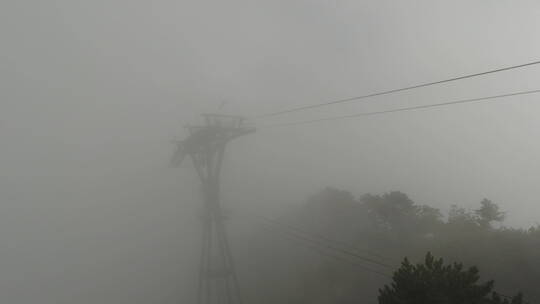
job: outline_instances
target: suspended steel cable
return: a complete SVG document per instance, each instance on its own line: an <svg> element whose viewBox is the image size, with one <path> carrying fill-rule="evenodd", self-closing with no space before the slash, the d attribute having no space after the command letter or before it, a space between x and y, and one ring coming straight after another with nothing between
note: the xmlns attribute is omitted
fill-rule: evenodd
<svg viewBox="0 0 540 304"><path fill-rule="evenodd" d="M383 262L377 261L367 257L361 255L357 252L357 248L353 248L353 246L344 242L332 239L317 233L311 232L293 225L278 220L272 219L262 216L256 216L264 221L273 225L278 228L284 229L288 229L290 231L307 236L309 238L325 244L330 246L337 250L341 251L360 259L369 262L377 264L384 267L393 268L396 266L394 265L390 265ZM384 257L379 254L364 250L365 253L372 255L380 259L389 261L389 259Z"/></svg>
<svg viewBox="0 0 540 304"><path fill-rule="evenodd" d="M383 276L387 278L392 278L391 275L368 267L356 261L351 260L343 257L330 248L319 244L310 240L303 238L280 229L276 229L275 227L268 224L262 224L263 229L272 232L276 231L288 239L293 241L297 244L308 247L314 250L319 254L323 256L328 257L340 261L349 263L354 265L366 271L374 273Z"/></svg>
<svg viewBox="0 0 540 304"><path fill-rule="evenodd" d="M461 104L472 103L487 102L506 97L525 95L540 93L540 89L536 90L522 91L512 93L475 98L465 99L440 103L399 108L387 110L370 112L364 112L355 114L329 117L317 119L285 123L268 125L258 129L261 129L279 127L284 127L298 125L309 124L321 122L345 119L356 118L366 116L371 116L387 114L391 113L433 108L439 107L443 107Z"/></svg>
<svg viewBox="0 0 540 304"><path fill-rule="evenodd" d="M264 222L267 226L269 225L289 235L297 238L297 239L317 245L323 246L325 248L351 257L359 260L377 265L389 269L393 269L397 266L378 261L368 257L361 255L356 252L331 243L326 239L322 239L318 237L311 234L307 234L306 232L299 232L298 230L292 229L289 225L285 225L281 222L262 217L256 216L258 217L249 217L251 218L255 218L257 222L265 221Z"/></svg>
<svg viewBox="0 0 540 304"><path fill-rule="evenodd" d="M471 74L425 83L394 89L363 95L342 99L310 105L298 107L257 116L256 118L263 118L281 115L283 114L301 111L321 107L337 104L356 101L356 102L373 97L411 90L435 85L452 82L465 79L472 78L495 73L536 65L540 64L540 60L522 64L499 68L477 73Z"/></svg>

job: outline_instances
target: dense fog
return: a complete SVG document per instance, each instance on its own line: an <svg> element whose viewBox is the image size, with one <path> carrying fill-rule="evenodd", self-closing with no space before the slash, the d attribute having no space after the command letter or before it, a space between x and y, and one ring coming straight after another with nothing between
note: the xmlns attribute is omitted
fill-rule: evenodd
<svg viewBox="0 0 540 304"><path fill-rule="evenodd" d="M273 128L277 124L540 89L540 64L408 91L265 118L259 115L500 68L539 60L540 3L536 1L385 1L319 0L145 1L1 0L0 5L0 140L0 297L9 304L46 304L195 303L202 232L203 188L189 158L176 168L169 165L178 141L189 136L185 124L203 124L202 113L242 114L258 130L229 143L221 175L221 200L244 303L377 303L378 290L391 280L336 261L330 262L311 250L274 234L249 216L261 216L282 221L383 255L396 266L406 256L417 262L429 251L450 261L479 266L483 280L495 279L498 290L511 295L521 291L531 303L540 299L533 282L540 280L540 247L538 189L540 158L538 94L503 98L487 102ZM414 211L426 206L438 209L440 217L417 229L422 216L384 222L378 206L394 202L392 193ZM491 223L475 222L474 228L459 230L452 220L476 221L483 198L498 205L505 219ZM335 285L339 293L321 292Z"/></svg>

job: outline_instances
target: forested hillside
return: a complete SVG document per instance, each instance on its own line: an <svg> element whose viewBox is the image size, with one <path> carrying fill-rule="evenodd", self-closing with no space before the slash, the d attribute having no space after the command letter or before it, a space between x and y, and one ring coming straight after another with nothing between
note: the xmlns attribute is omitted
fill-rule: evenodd
<svg viewBox="0 0 540 304"><path fill-rule="evenodd" d="M486 199L480 202L475 210L467 210L458 206L452 206L448 215L443 215L441 211L430 206L417 204L404 193L394 192L378 195L353 196L350 192L332 188L328 188L308 198L301 208L277 219L259 218L260 224L248 248L242 249L255 256L249 265L256 274L248 284L252 293L256 293L270 303L377 303L378 290L390 282L390 278L405 257L414 262L423 261L427 251L449 262L460 262L466 267L475 266L480 270L480 282L495 281L494 292L513 295L523 291L526 301L537 304L540 300L540 227L525 229L508 228L504 226L505 212L501 211L496 203Z"/></svg>

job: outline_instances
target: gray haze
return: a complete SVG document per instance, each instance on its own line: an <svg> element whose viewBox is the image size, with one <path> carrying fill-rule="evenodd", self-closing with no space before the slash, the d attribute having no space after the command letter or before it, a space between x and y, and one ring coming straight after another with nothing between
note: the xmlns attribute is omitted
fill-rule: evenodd
<svg viewBox="0 0 540 304"><path fill-rule="evenodd" d="M199 233L198 213L199 181L188 162L178 169L167 168L174 138L183 138L183 124L198 122L200 112L216 111L225 100L224 112L249 116L527 62L539 59L540 2L536 1L347 1L343 0L193 1L147 1L1 0L0 5L0 137L2 144L0 155L0 296L12 303L172 303L192 292ZM538 95L483 103L302 126L263 130L235 142L227 154L223 187L224 201L229 208L249 208L268 214L301 202L308 194L330 185L360 194L398 190L408 193L414 200L447 210L452 203L472 208L486 196L508 211L507 225L525 228L540 221L537 193L540 162ZM260 128L268 124L498 94L540 88L540 67L532 67L374 99L368 103L347 104L256 121Z"/></svg>

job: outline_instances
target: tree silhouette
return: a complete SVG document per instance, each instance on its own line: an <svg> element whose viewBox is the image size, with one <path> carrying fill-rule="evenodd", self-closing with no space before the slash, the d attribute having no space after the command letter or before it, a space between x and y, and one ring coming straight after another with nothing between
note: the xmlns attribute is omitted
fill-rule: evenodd
<svg viewBox="0 0 540 304"><path fill-rule="evenodd" d="M406 257L401 266L393 275L393 281L390 286L386 285L383 289L380 289L378 298L380 304L486 304L490 303L495 304L519 304L523 303L521 295L508 299L504 298L493 292L494 282L490 281L483 283L478 283L480 278L478 269L475 266L468 269L464 269L462 264L456 263L445 265L442 258L436 259L429 252L426 256L423 264L412 265Z"/></svg>
<svg viewBox="0 0 540 304"><path fill-rule="evenodd" d="M475 213L478 217L479 224L483 227L491 227L491 222L499 222L503 221L505 217L504 213L499 211L499 206L488 199L482 200L480 209L476 210L475 209Z"/></svg>

